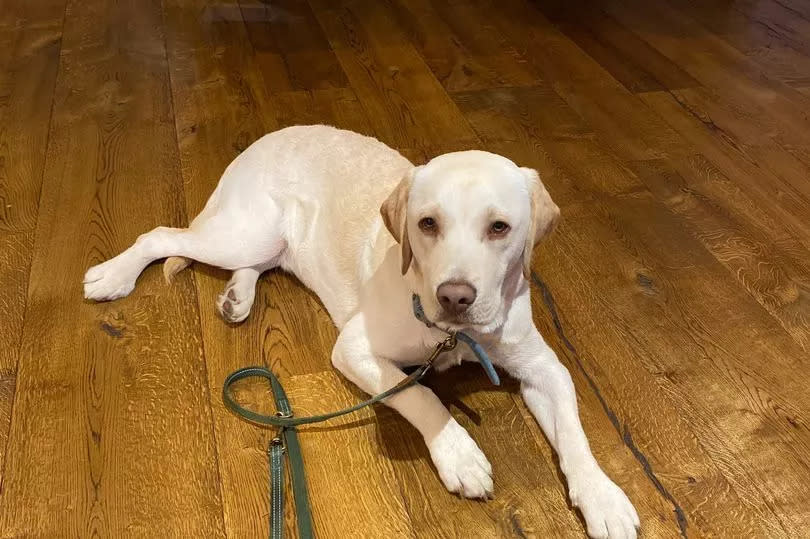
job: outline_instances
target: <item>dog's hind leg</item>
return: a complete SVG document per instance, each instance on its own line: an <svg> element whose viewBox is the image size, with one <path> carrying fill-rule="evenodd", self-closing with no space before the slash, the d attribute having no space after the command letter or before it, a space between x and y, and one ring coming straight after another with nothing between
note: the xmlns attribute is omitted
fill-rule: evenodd
<svg viewBox="0 0 810 539"><path fill-rule="evenodd" d="M168 257L182 257L225 269L233 270L264 266L271 267L286 248L287 242L283 235L281 210L272 200L257 212L244 215L233 211L215 212L203 220L196 220L190 228L184 229L159 227L139 237L131 247L115 257L88 270L84 279L84 293L86 298L99 301L112 300L128 295L134 288L136 280L145 267L156 260Z"/></svg>
<svg viewBox="0 0 810 539"><path fill-rule="evenodd" d="M276 262L270 262L266 264L245 268L241 268L234 271L222 294L218 297L217 307L223 319L231 323L239 323L245 320L249 314L255 299L257 282L262 273L276 266Z"/></svg>

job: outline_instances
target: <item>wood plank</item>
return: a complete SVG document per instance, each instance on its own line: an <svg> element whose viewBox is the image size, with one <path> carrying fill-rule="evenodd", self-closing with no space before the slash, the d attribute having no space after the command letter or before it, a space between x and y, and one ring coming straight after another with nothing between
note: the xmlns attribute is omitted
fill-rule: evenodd
<svg viewBox="0 0 810 539"><path fill-rule="evenodd" d="M97 305L80 302L80 284L86 268L123 250L141 232L157 224L177 222L184 214L176 202L180 188L160 13L157 4L86 2L67 7L61 59L32 265L17 384L0 510L0 529L13 536L158 535L217 536L223 532L218 480L196 311L187 301L195 292L188 281L169 294L150 271L133 297L113 304Z"/></svg>
<svg viewBox="0 0 810 539"><path fill-rule="evenodd" d="M328 423L301 428L299 437L307 465L307 474L316 534L323 537L416 537L412 519L402 497L396 488L396 478L392 462L385 453L381 443L380 436L386 416L384 412L379 417L376 413L386 409L380 408L366 409L347 417L336 418ZM309 415L352 405L367 397L360 390L332 370L316 374L295 376L289 379L286 388L296 414Z"/></svg>
<svg viewBox="0 0 810 539"><path fill-rule="evenodd" d="M784 37L777 26L766 24L747 13L745 9L736 4L732 10L718 2L696 2L692 0L676 0L670 3L684 14L699 22L702 26L728 43L754 62L766 74L776 80L791 85L810 83L810 57L805 53L798 51Z"/></svg>
<svg viewBox="0 0 810 539"><path fill-rule="evenodd" d="M43 162L43 149L46 145L51 102L58 61L64 0L52 0L36 7L25 1L8 2L0 19L1 50L0 57L0 232L29 232L35 229ZM16 22L23 18L30 21L30 25L21 25Z"/></svg>
<svg viewBox="0 0 810 539"><path fill-rule="evenodd" d="M373 130L382 141L395 147L420 149L433 148L440 144L445 150L474 146L477 141L475 135L425 63L408 41L405 34L381 3L369 0L363 0L336 7L318 2L312 3L315 13L365 111Z"/></svg>
<svg viewBox="0 0 810 539"><path fill-rule="evenodd" d="M26 302L26 293L34 240L44 159L59 53L65 1L57 0L34 5L25 1L7 1L0 8L0 284L0 412L0 485L4 474L4 457L7 444L16 385L16 375ZM23 18L31 25L18 23Z"/></svg>
<svg viewBox="0 0 810 539"><path fill-rule="evenodd" d="M775 0L773 3L777 4L785 10L787 14L801 18L806 21L810 21L810 6L800 0Z"/></svg>
<svg viewBox="0 0 810 539"><path fill-rule="evenodd" d="M769 317L751 305L748 299L726 286L721 297L710 295L725 282L725 275L682 235L678 225L657 209L644 209L639 200L646 202L646 197L636 196L617 203L612 215L623 215L621 228L633 230L633 249L641 251L644 263L652 272L637 273L636 280L651 291L650 296L671 307L655 314L667 324L666 337L652 327L633 334L636 339L651 339L658 343L668 338L673 340L664 348L650 351L650 357L660 361L667 357L665 350L680 350L677 355L669 353L668 362L675 380L673 389L690 402L698 402L715 424L700 435L705 445L710 445L713 458L724 463L730 456L735 462L745 454L746 466L726 466L725 473L741 495L748 495L752 490L770 501L780 524L789 529L801 529L809 515L794 500L803 497L804 485L789 478L808 468L803 453L808 441L807 431L793 426L796 419L804 414L807 406L800 385L784 379L782 371L788 364L801 365L806 356ZM762 437L779 449L786 476L777 478L773 469L774 453L760 446ZM626 321L640 316L637 301L622 315ZM684 410L691 423L697 425L699 420ZM679 245L676 254L666 246ZM698 320L704 320L708 323L701 327ZM616 307L627 304L619 300ZM595 250L585 256L595 256Z"/></svg>
<svg viewBox="0 0 810 539"><path fill-rule="evenodd" d="M810 225L806 217L807 205L795 188L787 189L779 187L785 183L752 158L734 142L732 138L719 128L708 118L683 107L673 93L651 92L639 95L644 102L675 129L694 146L695 150L706 156L721 172L732 180L738 188L754 199L759 206L771 216L775 223L807 248L810 248Z"/></svg>
<svg viewBox="0 0 810 539"><path fill-rule="evenodd" d="M659 199L663 201L672 212L683 217L694 235L714 255L760 304L768 310L806 351L810 345L810 267L807 263L806 251L801 244L789 235L749 197L702 155L695 155L684 159L633 163L632 167L636 173Z"/></svg>
<svg viewBox="0 0 810 539"><path fill-rule="evenodd" d="M3 285L0 289L0 480L4 477L3 469L5 452L7 446L16 387L17 369L26 303L26 292L33 240L33 233L0 233L0 281Z"/></svg>
<svg viewBox="0 0 810 539"><path fill-rule="evenodd" d="M597 3L591 2L573 4L555 0L544 0L533 3L568 37L612 75L618 81L631 92L656 91L693 87L700 85L696 80L612 17L603 12Z"/></svg>
<svg viewBox="0 0 810 539"><path fill-rule="evenodd" d="M779 126L777 122L764 122L750 114L747 108L736 106L725 99L723 94L701 88L674 91L670 93L685 110L724 135L724 139L746 154L762 168L770 170L778 181L774 187L797 199L805 208L810 202L810 188L806 180L810 172L810 166L802 162L784 148L774 139L778 139Z"/></svg>
<svg viewBox="0 0 810 539"><path fill-rule="evenodd" d="M705 86L722 94L725 102L747 111L757 122L773 127L772 139L784 149L806 164L810 164L810 136L806 129L806 123L801 115L797 115L794 111L810 108L810 101L799 92L788 86L765 76L757 65L716 36L700 28L697 23L664 3L652 13L649 5L634 1L634 9L626 9L626 3L619 4L613 0L605 0L606 10L627 26L635 29L639 36L680 66Z"/></svg>
<svg viewBox="0 0 810 539"><path fill-rule="evenodd" d="M545 278L556 295L567 328L576 328L570 334L606 400L613 403L624 434L631 433L633 441L664 488L683 510L689 534L787 537L791 519L803 511L782 497L785 485L779 481L770 485L762 485L770 472L773 455L760 449L756 430L771 422L776 410L763 411L757 401L745 398L749 391L762 391L760 384L749 380L735 381L733 377L741 375L743 369L730 367L724 360L716 369L727 370L727 376L718 377L715 370L706 373L705 362L717 362L716 351L698 352L711 338L703 340L686 330L683 322L673 321L663 304L672 304L680 286L671 284L659 274L660 267L651 268L646 251L643 259L628 260L626 251L613 256L625 240L612 230L616 215L600 216L602 235L590 222L600 205L592 203L570 208L566 216L575 236L554 254L569 258L546 270ZM577 307L584 297L599 304L601 314ZM653 314L638 304L661 301ZM587 242L588 249L576 254L568 251L580 248ZM691 309L695 300L691 297L682 300ZM747 461L743 467L735 465L741 457ZM767 506L753 500L772 499ZM799 495L798 483L789 488ZM622 397L631 394L638 396L632 400ZM644 292L648 282L652 291Z"/></svg>
<svg viewBox="0 0 810 539"><path fill-rule="evenodd" d="M661 120L642 112L634 95L614 78L609 72L564 35L539 11L522 0L505 0L495 5L486 2L487 17L510 39L550 85L587 124L604 137L605 142L620 158L633 160L660 157L683 152L681 139Z"/></svg>
<svg viewBox="0 0 810 539"><path fill-rule="evenodd" d="M311 90L348 87L346 77L306 0L285 0L269 3L258 0L240 0L239 4L256 61L271 92L297 90Z"/></svg>
<svg viewBox="0 0 810 539"><path fill-rule="evenodd" d="M491 25L480 23L477 10L464 4L449 5L443 2L434 2L430 0L404 1L398 0L392 3L392 13L437 79L448 92L500 87L527 86L539 83L539 77L513 46Z"/></svg>
<svg viewBox="0 0 810 539"><path fill-rule="evenodd" d="M775 0L769 0L754 2L750 0L741 0L734 8L756 25L761 25L773 30L777 33L780 39L794 49L806 55L810 55L810 20L802 15L797 9Z"/></svg>

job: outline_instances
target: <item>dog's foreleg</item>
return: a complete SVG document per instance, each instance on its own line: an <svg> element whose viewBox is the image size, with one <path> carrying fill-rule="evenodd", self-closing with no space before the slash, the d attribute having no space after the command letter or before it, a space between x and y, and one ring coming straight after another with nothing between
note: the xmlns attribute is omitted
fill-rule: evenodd
<svg viewBox="0 0 810 539"><path fill-rule="evenodd" d="M483 453L464 428L458 424L438 398L431 390L418 383L382 401L387 405L396 410L420 432L426 443L441 479L448 490L470 498L481 498L489 496L493 490L491 466ZM374 355L366 333L363 315L358 313L343 328L333 349L332 362L347 378L369 394L376 394L391 388L405 378L405 374L391 361Z"/></svg>
<svg viewBox="0 0 810 539"><path fill-rule="evenodd" d="M601 469L592 454L578 416L575 388L568 371L559 361L553 350L546 344L537 330L533 327L519 344L506 347L500 351L503 358L498 362L521 381L521 395L559 457L560 466L567 480L571 502L581 510L586 522L588 534L592 537L616 539L635 539L639 521L636 511L625 494Z"/></svg>

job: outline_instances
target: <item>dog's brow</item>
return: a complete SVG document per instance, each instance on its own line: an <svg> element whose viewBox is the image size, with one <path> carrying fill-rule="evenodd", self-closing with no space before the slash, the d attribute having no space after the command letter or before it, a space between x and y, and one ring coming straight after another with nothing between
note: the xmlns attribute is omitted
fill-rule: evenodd
<svg viewBox="0 0 810 539"><path fill-rule="evenodd" d="M417 212L417 218L420 219L426 217L432 217L437 218L441 212L440 206L434 202L420 208Z"/></svg>
<svg viewBox="0 0 810 539"><path fill-rule="evenodd" d="M508 215L506 211L502 208L492 205L488 205L486 208L486 215L491 219L499 219L504 220L508 219Z"/></svg>

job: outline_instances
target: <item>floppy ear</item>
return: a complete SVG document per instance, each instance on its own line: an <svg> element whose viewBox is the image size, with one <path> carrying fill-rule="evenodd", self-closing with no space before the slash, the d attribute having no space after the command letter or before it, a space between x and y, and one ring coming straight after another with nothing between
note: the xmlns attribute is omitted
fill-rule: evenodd
<svg viewBox="0 0 810 539"><path fill-rule="evenodd" d="M408 272L412 259L412 252L407 230L407 204L410 188L414 174L418 167L414 167L407 172L397 186L383 203L380 210L385 226L401 247L401 269L403 276Z"/></svg>
<svg viewBox="0 0 810 539"><path fill-rule="evenodd" d="M560 209L553 201L542 183L536 170L528 168L520 168L526 177L530 196L530 223L523 252L523 273L526 280L530 279L531 273L531 262L533 249L543 238L553 231L560 216Z"/></svg>

